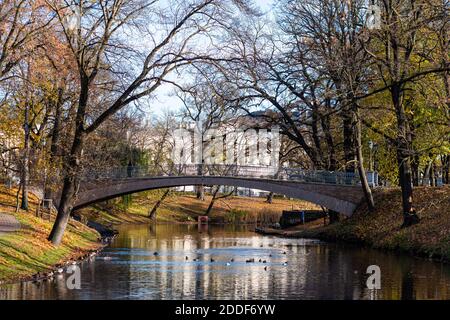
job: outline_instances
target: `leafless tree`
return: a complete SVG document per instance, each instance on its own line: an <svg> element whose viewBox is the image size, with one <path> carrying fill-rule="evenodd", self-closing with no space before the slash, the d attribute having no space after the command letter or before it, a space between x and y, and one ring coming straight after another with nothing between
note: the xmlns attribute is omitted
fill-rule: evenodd
<svg viewBox="0 0 450 320"><path fill-rule="evenodd" d="M39 45L39 41L36 41L40 33L52 23L53 18L45 14L46 10L42 10L42 6L39 1L21 0L3 0L0 4L0 82L8 79L12 70Z"/></svg>
<svg viewBox="0 0 450 320"><path fill-rule="evenodd" d="M257 114L260 119L281 125L282 133L298 143L309 158L312 168L332 170L338 169L337 148L340 139L336 139L337 130L331 126L337 116L341 116L343 124L343 140L344 166L348 172L355 172L355 162L362 168L358 170L370 208L373 208L373 200L363 166L362 153L357 152L358 147L356 135L357 112L358 106L354 97L362 93L366 86L367 54L360 42L362 30L360 25L366 19L362 14L361 2L353 1L343 5L340 1L285 1L280 6L279 20L280 34L260 22L251 21L238 26L230 31L228 53L233 59L215 65L227 81L235 86L240 93L235 104L250 115L255 114L249 110L265 108L266 112Z"/></svg>
<svg viewBox="0 0 450 320"><path fill-rule="evenodd" d="M304 85L299 79L304 79L305 73L309 74L306 66L287 67L288 59L281 50L282 42L277 42L266 34L263 25L253 24L244 29L240 26L230 32L229 55L234 58L220 64L216 64L218 71L222 73L226 82L235 88L238 93L233 96L236 107L244 111L250 116L255 115L251 110L265 109L265 113L257 113L258 117L268 123L279 125L282 133L298 143L307 155L313 168L321 169L327 166L324 156L322 142L320 138L321 132L317 126L328 124L326 119L321 123L319 117L315 117L320 109L325 107L319 99L314 99L314 93L320 90L319 80L310 82ZM332 155L329 162L332 167L336 165Z"/></svg>
<svg viewBox="0 0 450 320"><path fill-rule="evenodd" d="M226 92L226 85L218 83L213 74L209 77L204 77L203 74L198 74L192 83L179 88L177 95L182 102L184 107L181 111L182 113L182 121L190 123L196 127L194 129L202 140L197 142L201 146L196 146L202 154L201 158L197 164L198 168L197 175L202 175L206 173L205 160L203 156L204 152L212 142L206 138L206 134L208 130L217 129L224 132L235 127L237 113L223 96L228 94ZM197 199L204 200L204 185L196 186ZM222 88L220 93L216 91L217 86Z"/></svg>
<svg viewBox="0 0 450 320"><path fill-rule="evenodd" d="M65 173L61 198L55 223L49 238L56 246L61 242L71 211L77 188L77 175L81 162L86 137L95 131L110 117L126 106L144 97L151 95L162 84L169 81L168 75L185 65L204 58L202 50L194 51L195 39L205 34L217 21L217 15L231 10L227 1L202 0L185 2L175 1L168 7L161 1L136 0L92 1L63 2L48 0L48 5L58 17L64 39L77 63L80 87L76 111L74 135L64 169ZM131 34L135 32L142 38L143 31L147 40L145 54L125 41L124 34ZM158 21L149 30L144 27L149 21ZM232 1L236 4L244 7L244 2ZM71 11L77 13L73 20ZM78 23L73 23L75 18Z"/></svg>

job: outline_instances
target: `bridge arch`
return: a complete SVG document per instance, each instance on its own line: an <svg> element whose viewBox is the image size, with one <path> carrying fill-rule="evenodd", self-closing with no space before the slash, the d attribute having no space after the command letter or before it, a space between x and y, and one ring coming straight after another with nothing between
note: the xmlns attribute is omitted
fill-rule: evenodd
<svg viewBox="0 0 450 320"><path fill-rule="evenodd" d="M75 210L89 205L98 202L124 195L155 189L193 185L222 185L264 190L314 203L348 216L352 215L354 211L361 201L363 196L359 187L355 186L332 185L268 179L258 178L233 177L219 176L165 176L163 177L132 178L99 182L97 184L81 185L74 207Z"/></svg>

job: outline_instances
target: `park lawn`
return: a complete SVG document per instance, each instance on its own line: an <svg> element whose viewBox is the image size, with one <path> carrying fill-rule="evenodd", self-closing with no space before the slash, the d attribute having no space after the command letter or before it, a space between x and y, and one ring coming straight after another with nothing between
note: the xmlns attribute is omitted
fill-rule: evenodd
<svg viewBox="0 0 450 320"><path fill-rule="evenodd" d="M277 222L283 210L300 209L320 210L320 207L305 201L275 197L272 204L266 203L265 198L231 196L216 201L210 216L211 223L246 223L250 224L262 222ZM149 222L148 216L149 212L164 192L163 190L154 190L133 195L131 202L128 206L123 205L121 198L79 210L82 215L103 224L134 223ZM193 193L172 192L162 203L157 212L157 222L162 223L169 223L173 222L182 223L196 222L198 216L203 215L206 211L211 199L211 195L206 195L204 201L198 200Z"/></svg>
<svg viewBox="0 0 450 320"><path fill-rule="evenodd" d="M0 281L13 281L27 278L39 272L45 272L51 269L56 265L69 260L75 260L82 256L91 250L97 250L101 245L98 240L100 236L95 230L89 228L82 224L71 219L60 246L56 247L51 244L47 239L53 223L35 216L37 202L37 198L30 193L30 209L28 212L24 211L15 212L16 202L15 197L17 190L0 186L0 212L10 214L15 216L21 224L21 230L14 232L0 235Z"/></svg>
<svg viewBox="0 0 450 320"><path fill-rule="evenodd" d="M442 261L450 262L450 185L442 187L415 187L414 192L414 205L421 220L419 224L406 228L401 228L403 220L401 213L401 196L399 188L381 189L374 192L376 207L375 211L369 212L366 205L362 204L352 217L334 225L322 226L310 229L285 233L284 236L307 237L319 238L325 240L354 242L376 248L405 252L410 254Z"/></svg>

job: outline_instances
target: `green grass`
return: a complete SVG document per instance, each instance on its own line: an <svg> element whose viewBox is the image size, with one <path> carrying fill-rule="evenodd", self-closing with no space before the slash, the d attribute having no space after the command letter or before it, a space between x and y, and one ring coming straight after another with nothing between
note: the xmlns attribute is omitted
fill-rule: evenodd
<svg viewBox="0 0 450 320"><path fill-rule="evenodd" d="M15 216L21 224L21 229L15 232L4 234L0 236L0 281L10 281L22 279L37 273L47 271L56 265L68 260L76 259L84 254L88 251L97 249L100 245L98 239L100 236L97 232L76 221L70 221L62 242L60 246L56 247L51 244L47 239L53 223L35 216L37 198L30 196L30 212L22 211L15 213L14 207L15 203L15 191L0 187L0 212L11 214Z"/></svg>

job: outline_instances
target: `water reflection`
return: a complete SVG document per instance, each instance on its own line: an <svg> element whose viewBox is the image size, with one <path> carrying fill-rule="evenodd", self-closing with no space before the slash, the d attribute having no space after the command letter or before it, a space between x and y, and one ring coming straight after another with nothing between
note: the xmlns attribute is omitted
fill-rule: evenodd
<svg viewBox="0 0 450 320"><path fill-rule="evenodd" d="M65 284L65 276L42 282L17 284L0 287L0 299L450 299L450 267L439 264L364 248L323 243L318 241L298 239L284 239L259 236L243 226L152 225L148 226L122 226L118 237L112 245L93 261L82 264L82 290L68 290ZM367 267L374 264L381 267L382 290L375 291L366 289ZM246 263L253 258L255 263Z"/></svg>

